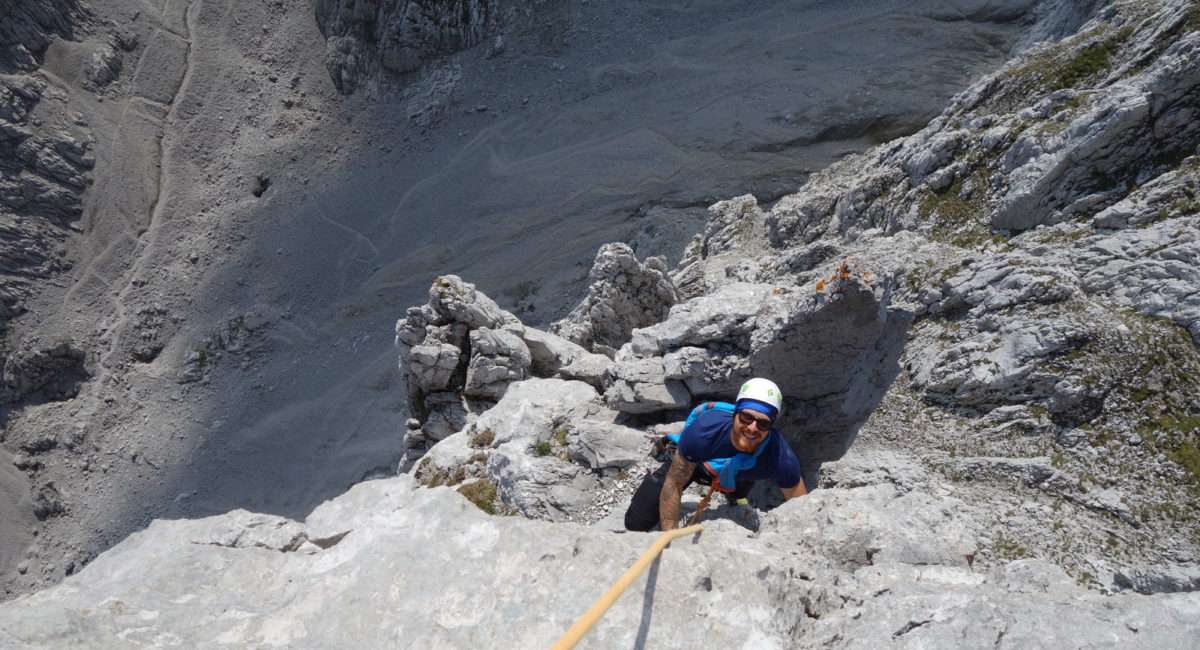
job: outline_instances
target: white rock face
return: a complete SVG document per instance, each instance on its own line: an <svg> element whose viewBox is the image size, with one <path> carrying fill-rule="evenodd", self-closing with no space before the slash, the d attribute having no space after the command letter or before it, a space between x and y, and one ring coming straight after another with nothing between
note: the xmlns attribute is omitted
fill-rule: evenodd
<svg viewBox="0 0 1200 650"><path fill-rule="evenodd" d="M591 385L578 381L536 378L511 384L497 404L473 418L465 427L436 443L416 467L413 474L423 485L456 485L468 479L486 479L497 487L496 504L527 517L555 521L574 520L593 507L606 478L634 465L647 455L649 437L640 430L614 423L619 413L606 407L602 398Z"/></svg>
<svg viewBox="0 0 1200 650"><path fill-rule="evenodd" d="M659 411L683 409L689 406L691 397L683 383L677 380L665 378L665 368L662 358L648 358L634 360L616 365L613 370L614 380L606 395L608 405L614 409L631 413L651 413Z"/></svg>
<svg viewBox="0 0 1200 650"><path fill-rule="evenodd" d="M530 351L519 336L507 331L482 328L471 331L470 336L472 355L467 370L464 392L469 395L497 399L501 397L510 383L524 379L531 362Z"/></svg>
<svg viewBox="0 0 1200 650"><path fill-rule="evenodd" d="M594 351L614 350L626 342L634 329L658 322L677 301L675 289L668 275L664 258L653 257L640 263L629 246L621 242L603 245L598 252L588 277L589 283L588 293L578 306L565 318L552 326L551 331Z"/></svg>
<svg viewBox="0 0 1200 650"><path fill-rule="evenodd" d="M303 523L240 511L204 519L154 522L54 588L0 605L0 646L15 647L123 646L250 647L365 647L393 643L414 647L549 646L654 539L654 534L619 534L576 526L485 515L451 489L419 489L409 477L365 482L314 510ZM1028 647L1048 640L1069 645L1143 645L1186 647L1200 630L1200 594L1100 597L1081 590L1053 566L1027 561L1007 565L992 575L972 572L963 556L972 552L971 525L953 502L876 486L833 491L787 504L765 518L762 532L752 536L726 521L715 521L700 535L675 541L584 639L588 647L703 645L814 648L830 643L872 648L903 641L936 648L960 647L964 640Z"/></svg>
<svg viewBox="0 0 1200 650"><path fill-rule="evenodd" d="M733 282L676 306L663 322L634 331L630 343L621 349L614 372L617 379L605 395L613 408L634 414L683 407L708 399L728 399L742 382L754 376L770 377L784 388L783 430L806 467L814 470L821 463L844 455L856 432L890 384L911 313L889 306L889 284L862 267L838 266L832 279L819 288Z"/></svg>
<svg viewBox="0 0 1200 650"><path fill-rule="evenodd" d="M1197 40L1191 4L1170 0L1161 4L1099 3L1098 19L1072 38L1040 46L965 92L924 130L841 162L765 212L750 194L715 203L707 226L672 273L658 257L640 263L625 244L606 245L597 256L588 295L554 335L527 327L461 278L444 275L396 327L396 338L414 418L405 435L410 451L428 452L407 477L363 483L299 521L242 511L198 521L156 522L51 591L0 606L0 646L375 646L547 645L653 537L609 532L635 473L644 468L651 423L672 419L699 400L723 398L752 374L776 378L788 395L782 426L812 476L824 462L823 488L746 523L718 504L702 537L677 543L588 638L596 647L736 644L745 647L1039 645L1189 647L1200 630L1200 599L1197 588L1194 486L1200 322L1197 234ZM70 343L30 341L6 355L6 394L65 390L87 355ZM331 67L344 83L375 64L399 71L417 67L425 53L332 38ZM454 47L475 40L477 2L458 5L467 14L426 13L410 2L414 44ZM87 168L80 140L62 139L66 166L48 151L30 150L31 160L69 184ZM82 441L70 433L24 441L14 466L37 470L39 451ZM1060 1L1044 3L1048 35L1091 11ZM985 1L961 3L939 19L992 16L1007 9ZM48 483L35 496L38 517L63 512L64 495ZM371 2L319 9L364 29ZM95 84L120 73L116 52L101 49ZM472 493L480 506L524 517L487 517L444 485ZM447 31L441 19L463 20L469 33L433 45ZM25 139L27 128L15 113L4 134ZM591 529L575 525L606 508L609 519ZM860 430L869 430L870 449L850 448ZM5 308L19 298L17 285L0 290ZM150 332L134 356L156 354ZM30 98L10 86L15 111Z"/></svg>

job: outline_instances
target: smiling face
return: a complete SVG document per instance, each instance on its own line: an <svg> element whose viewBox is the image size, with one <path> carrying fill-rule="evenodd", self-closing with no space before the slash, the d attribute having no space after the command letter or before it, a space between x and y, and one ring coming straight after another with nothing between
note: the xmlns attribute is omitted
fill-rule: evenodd
<svg viewBox="0 0 1200 650"><path fill-rule="evenodd" d="M735 448L744 453L752 453L766 440L771 424L764 424L770 422L770 418L764 413L750 409L742 409L735 414L731 431L731 441Z"/></svg>

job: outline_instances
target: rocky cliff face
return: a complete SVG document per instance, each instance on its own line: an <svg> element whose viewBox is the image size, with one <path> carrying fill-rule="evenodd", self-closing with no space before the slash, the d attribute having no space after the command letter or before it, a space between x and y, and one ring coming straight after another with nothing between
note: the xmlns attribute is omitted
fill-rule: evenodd
<svg viewBox="0 0 1200 650"><path fill-rule="evenodd" d="M297 517L356 482L391 471L405 452L400 431L408 415L388 331L398 308L419 302L434 274L455 272L489 291L507 308L540 327L567 313L587 285L587 264L603 242L623 240L642 257L660 253L674 262L715 199L749 191L776 198L845 150L916 129L979 69L993 69L1047 3L1030 0L968 0L948 13L940 0L898 4L877 0L846 5L757 0L730 8L722 2L689 3L686 11L644 3L460 3L452 16L443 4L107 0L103 3L22 0L3 4L2 172L0 401L0 600L52 585L155 517L200 517L244 507ZM635 329L655 325L685 296L665 263L640 262L626 249L612 247L597 272L612 282L597 284L561 333L586 353L564 372L597 392L605 409L653 392L668 403L703 386L682 376L659 382L654 358L629 357L610 405L604 372ZM453 433L498 400L514 378L554 378L558 340L502 326L430 339L420 354L458 349L463 377L429 390L425 404L436 419L416 422L411 453ZM350 75L362 92L340 94L324 57L340 37L361 45L363 77ZM735 369L701 344L662 341L677 362L709 366L702 381L729 381ZM609 472L616 452L595 447L599 424L577 454ZM433 53L413 72L397 72L408 51ZM669 417L657 411L634 414L637 427ZM904 29L903 41L853 37ZM764 341L739 340L737 354L752 354ZM833 457L849 436L829 435ZM834 58L818 54L857 42Z"/></svg>
<svg viewBox="0 0 1200 650"><path fill-rule="evenodd" d="M766 210L748 195L711 206L710 221L669 276L671 288L647 295L645 276L661 277L660 260L605 275L613 250L602 251L592 272L593 294L554 331L589 332L599 313L611 325L679 301L658 323L633 323L603 344L576 333L582 351L555 342L556 359L508 373L507 382L533 376L587 381L597 392L579 397L584 412L619 426L670 423L696 401L721 398L752 374L773 376L789 396L783 425L814 480L820 464L840 459L861 431L860 446L898 448L972 496L994 527L977 555L985 565L1031 556L1057 561L1082 583L1107 590L1174 591L1196 588L1200 405L1195 401L1197 353L1195 257L1196 111L1200 9L1188 1L1158 4L1110 3L1071 37L1037 46L961 94L924 130L839 163ZM410 423L410 451L444 438L417 467L416 477L427 484L478 477L494 483L499 505L539 518L594 518L617 475L636 463L613 449L609 465L583 460L567 408L537 426L491 425L497 391L481 402L452 383L477 362L462 336L443 349L445 394L413 412L429 414ZM448 340L438 332L472 325L415 316L443 311L431 305L398 325L403 364L417 401L427 372L408 346ZM511 469L518 437L543 493L558 496L533 499ZM501 320L533 351L531 331L510 315ZM1047 15L1055 25L1080 7L1056 6ZM527 403L504 394L501 411ZM500 437L479 445L480 426ZM550 384L519 391L555 394Z"/></svg>
<svg viewBox="0 0 1200 650"><path fill-rule="evenodd" d="M362 647L383 643L419 647L550 645L653 539L653 534L606 532L577 525L488 516L449 488L418 488L410 476L364 483L314 511L304 522L240 511L200 520L159 521L102 556L65 584L0 607L0 643L15 647L88 645ZM772 511L752 537L731 521L714 519L700 536L676 541L584 640L586 647L752 644L756 647L886 647L895 645L1032 647L1042 645L1187 647L1198 630L1199 594L1102 596L1081 587L1048 561L1021 559L989 572L970 569L977 526L965 504L951 498L887 482L818 492ZM922 473L909 467L906 482Z"/></svg>
<svg viewBox="0 0 1200 650"><path fill-rule="evenodd" d="M82 212L81 195L91 182L90 171L96 161L90 150L94 141L85 117L70 107L66 95L37 77L24 74L37 68L52 38L69 35L86 25L87 12L82 3L65 1L56 3L10 2L0 32L0 71L7 74L0 82L0 229L0 274L5 284L0 290L0 330L7 328L8 321L26 311L24 305L32 293L31 280L44 280L58 275L67 265L62 247L69 229ZM43 385L57 372L27 355L14 363L38 368L15 368L7 372L2 399L14 400ZM61 359L73 356L51 353L42 355ZM64 365L75 366L79 364L65 360Z"/></svg>
<svg viewBox="0 0 1200 650"><path fill-rule="evenodd" d="M430 59L478 45L488 39L494 39L492 48L503 49L502 29L514 13L545 13L546 7L557 3L541 0L456 0L449 2L438 0L316 0L315 5L317 22L327 42L326 65L335 84L341 92L349 94L361 87L387 85L405 73L413 72Z"/></svg>
<svg viewBox="0 0 1200 650"><path fill-rule="evenodd" d="M552 641L654 537L614 531L654 436L673 427L694 402L722 398L752 374L773 376L788 397L781 427L803 459L813 495L783 504L766 489L754 494L759 516L718 505L704 534L673 546L588 638L595 645L720 643L789 647L915 645L1187 646L1200 630L1199 501L1200 462L1195 254L1198 137L1195 122L1200 5L1172 2L1045 3L1035 33L1065 37L1035 46L963 92L922 131L847 158L770 206L748 195L719 202L675 269L616 243L598 253L584 302L548 331L531 327L459 276L441 276L395 326L410 413L401 478L364 482L301 520L240 512L204 519L155 522L52 589L0 606L0 638L8 645L66 646L74 643L368 645L384 640L434 646Z"/></svg>

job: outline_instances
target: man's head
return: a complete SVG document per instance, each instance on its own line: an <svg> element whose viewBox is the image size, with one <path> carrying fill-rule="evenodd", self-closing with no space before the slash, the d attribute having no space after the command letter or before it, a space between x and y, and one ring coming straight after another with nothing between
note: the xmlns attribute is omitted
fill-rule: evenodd
<svg viewBox="0 0 1200 650"><path fill-rule="evenodd" d="M782 406L782 394L775 382L762 378L755 378L746 382L739 391L735 407L735 412L731 434L731 442L740 452L751 453L766 439L770 429Z"/></svg>

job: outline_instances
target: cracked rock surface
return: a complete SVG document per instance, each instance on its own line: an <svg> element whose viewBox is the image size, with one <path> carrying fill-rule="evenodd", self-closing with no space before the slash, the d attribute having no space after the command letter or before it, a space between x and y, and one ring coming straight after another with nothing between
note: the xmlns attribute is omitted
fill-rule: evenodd
<svg viewBox="0 0 1200 650"><path fill-rule="evenodd" d="M693 403L722 398L753 373L776 377L788 399L779 426L802 457L813 494L785 504L769 484L756 487L751 506L711 505L704 535L675 543L592 634L597 646L717 643L760 647L877 646L1188 645L1197 633L1198 332L1195 301L1197 9L1194 2L1024 0L891 3L691 2L685 10L637 3L469 3L135 2L77 3L18 1L21 49L6 53L0 119L5 224L0 237L3 314L0 499L0 565L9 597L44 589L0 605L0 645L379 645L547 645L654 537L616 531L633 486L654 466L649 441L677 427Z"/></svg>

